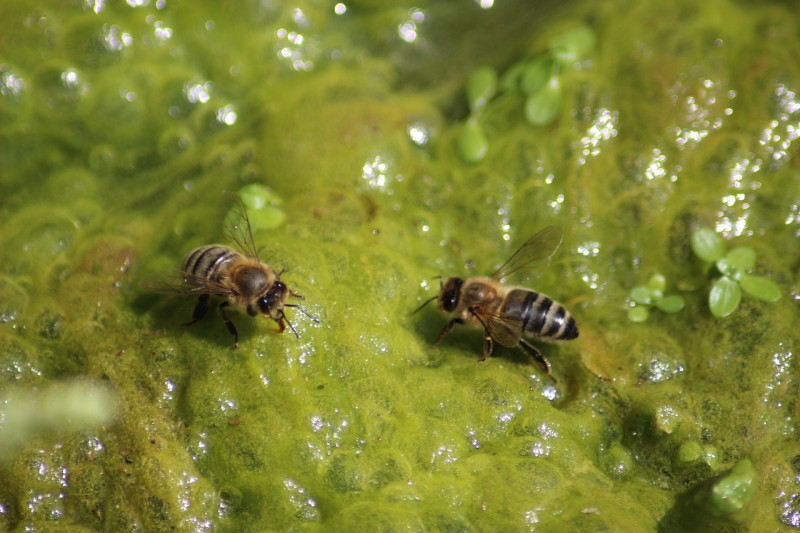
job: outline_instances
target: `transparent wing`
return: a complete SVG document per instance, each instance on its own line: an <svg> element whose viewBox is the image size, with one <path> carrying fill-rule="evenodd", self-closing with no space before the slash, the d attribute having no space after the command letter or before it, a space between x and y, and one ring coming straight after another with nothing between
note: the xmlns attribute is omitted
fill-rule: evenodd
<svg viewBox="0 0 800 533"><path fill-rule="evenodd" d="M492 313L480 312L475 314L485 327L493 340L502 346L512 348L518 345L522 334L522 322L519 318L515 318L508 315Z"/></svg>
<svg viewBox="0 0 800 533"><path fill-rule="evenodd" d="M524 268L536 262L548 259L553 255L560 245L563 239L563 230L558 226L548 226L529 238L492 276L492 278L499 281Z"/></svg>
<svg viewBox="0 0 800 533"><path fill-rule="evenodd" d="M231 193L229 194L235 198L234 205L225 218L225 230L227 235L237 247L239 251L252 258L258 260L258 256L253 237L250 221L243 203L237 195Z"/></svg>
<svg viewBox="0 0 800 533"><path fill-rule="evenodd" d="M143 283L142 287L145 291L158 294L197 295L204 294L226 296L231 295L233 290L221 284L205 278L179 271L176 271L163 279L149 280Z"/></svg>

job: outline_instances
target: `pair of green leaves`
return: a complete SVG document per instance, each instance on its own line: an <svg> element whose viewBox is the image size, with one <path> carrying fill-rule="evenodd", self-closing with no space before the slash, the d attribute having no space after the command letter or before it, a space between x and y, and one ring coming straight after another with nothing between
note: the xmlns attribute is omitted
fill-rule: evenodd
<svg viewBox="0 0 800 533"><path fill-rule="evenodd" d="M724 241L710 228L702 227L694 230L691 235L691 246L695 254L704 261L714 264L721 275L713 282L709 297L709 306L713 316L722 317L730 315L740 304L743 291L756 298L770 302L775 302L781 298L780 288L767 278L746 273L755 267L756 255L754 248L746 246L740 246L728 251Z"/></svg>
<svg viewBox="0 0 800 533"><path fill-rule="evenodd" d="M630 298L634 305L628 309L628 318L634 322L643 322L647 320L649 316L651 307L655 307L664 312L669 313L675 313L683 309L685 303L683 298L677 294L665 294L666 284L666 279L661 273L656 273L649 279L647 284L634 287L630 292Z"/></svg>
<svg viewBox="0 0 800 533"><path fill-rule="evenodd" d="M250 219L252 232L276 228L284 222L286 216L283 206L284 201L277 193L267 186L257 183L253 183L244 186L236 192L242 202ZM235 224L238 214L234 208L228 215L227 225Z"/></svg>
<svg viewBox="0 0 800 533"><path fill-rule="evenodd" d="M467 79L465 90L470 112L470 116L456 139L456 150L463 161L470 163L476 163L484 158L488 150L488 140L478 120L482 111L498 92L519 92L526 98L523 110L526 121L535 126L544 126L553 122L560 113L562 105L562 93L558 73L569 68L588 54L594 46L594 33L587 28L579 27L559 35L550 41L548 51L532 59L520 61L509 68L500 78L495 70L490 67L479 67Z"/></svg>

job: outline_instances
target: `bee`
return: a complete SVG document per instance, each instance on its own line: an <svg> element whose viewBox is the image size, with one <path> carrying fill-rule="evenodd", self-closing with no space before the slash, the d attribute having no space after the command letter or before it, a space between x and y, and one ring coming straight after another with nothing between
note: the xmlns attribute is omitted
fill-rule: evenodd
<svg viewBox="0 0 800 533"><path fill-rule="evenodd" d="M445 314L456 314L441 331L434 344L438 344L458 323L484 329L483 355L479 362L483 362L492 353L495 342L509 348L520 346L531 355L543 372L555 383L549 362L535 346L528 342L525 338L547 341L571 340L577 338L579 333L575 320L564 306L542 293L525 288L504 285L505 278L538 261L548 259L555 253L563 238L563 232L558 226L548 226L531 237L490 277L472 277L465 280L459 277L450 277L445 280L438 295L423 303L415 312L420 310L431 301L438 299L438 307Z"/></svg>
<svg viewBox="0 0 800 533"><path fill-rule="evenodd" d="M284 331L287 324L298 339L297 331L285 315L284 308L289 307L296 308L316 323L320 321L298 305L287 303L287 297L305 299L301 295L290 290L280 278L281 274L260 260L254 242L250 221L243 203L239 201L227 226L227 233L236 248L218 244L206 245L194 249L185 256L176 280L156 288L156 292L175 294L199 295L190 320L181 326L190 326L201 320L207 313L211 297L224 297L217 309L229 332L234 338L234 348L238 348L238 330L228 315L227 309L232 308L245 312L252 317L263 315L277 322L279 334Z"/></svg>

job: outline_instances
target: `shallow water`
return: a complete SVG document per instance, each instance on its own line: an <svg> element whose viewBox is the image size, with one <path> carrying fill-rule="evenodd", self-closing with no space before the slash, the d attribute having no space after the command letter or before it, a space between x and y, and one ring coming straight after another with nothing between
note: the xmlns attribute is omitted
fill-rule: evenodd
<svg viewBox="0 0 800 533"><path fill-rule="evenodd" d="M800 208L796 138L800 129L800 27L790 7L718 1L576 3L565 8L499 2L486 10L469 1L387 7L380 2L326 3L68 2L33 8L29 2L5 2L0 29L0 470L0 530L204 531L369 530L497 531L735 529L771 530L800 524L796 434ZM268 185L282 202L283 223L254 233L261 258L277 269L319 324L290 308L286 313L301 337L275 334L273 322L233 314L241 338L238 350L215 312L188 329L193 299L144 293L142 283L171 272L191 248L225 240L226 192L254 183ZM433 306L409 314L440 287L434 276L490 274L532 233L552 223L565 229L564 242L549 263L512 281L546 292L576 315L582 336L574 342L538 345L554 367L555 386L522 351L499 348L481 365L481 332L458 328L435 347L430 344L447 321ZM564 105L555 123L539 128L526 124L518 97L498 97L480 118L490 144L485 159L471 166L458 158L454 142L468 115L463 83L474 68L488 64L501 73L516 62L543 52L552 37L579 26L592 29L596 46L561 78ZM689 233L698 226L712 227L732 246L747 244L757 251L756 273L776 281L784 296L774 304L747 297L731 316L718 320L708 311L708 271L689 249ZM678 314L653 313L640 325L628 320L629 291L659 271L687 303ZM747 458L756 490L738 513L706 501L713 481ZM93 392L75 407L58 386Z"/></svg>

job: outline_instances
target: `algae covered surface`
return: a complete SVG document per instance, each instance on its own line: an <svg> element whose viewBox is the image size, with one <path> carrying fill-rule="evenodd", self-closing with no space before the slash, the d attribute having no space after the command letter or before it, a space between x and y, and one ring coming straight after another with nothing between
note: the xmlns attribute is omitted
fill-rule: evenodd
<svg viewBox="0 0 800 533"><path fill-rule="evenodd" d="M620 1L611 3L447 2L282 2L74 1L38 3L11 0L0 12L0 531L585 531L771 530L800 527L800 448L797 435L800 178L797 137L800 130L800 27L794 3ZM562 227L566 237L551 261L508 281L542 290L566 306L579 322L579 340L539 345L559 381L551 382L522 350L499 348L481 365L482 332L461 327L431 346L448 319L432 305L410 313L439 290L438 276L490 275L528 237L548 224ZM189 328L193 298L148 293L147 280L170 276L192 248L225 240L230 191L268 191L268 205L250 209L261 259L277 269L316 323L295 308L285 311L300 338L264 319L231 314L240 334L238 350L215 311ZM456 146L470 112L464 85L473 70L487 66L499 73L547 51L554 38L576 28L593 37L590 49L559 75L561 105L553 122L537 127L526 122L522 97L509 91L489 100L478 116L486 152L467 164ZM732 246L749 245L758 257L751 272L776 282L783 296L774 303L747 296L729 317L714 318L707 302L714 271L693 254L689 235L699 227L709 227ZM678 313L653 312L641 324L628 320L632 290L659 272L686 304Z"/></svg>

